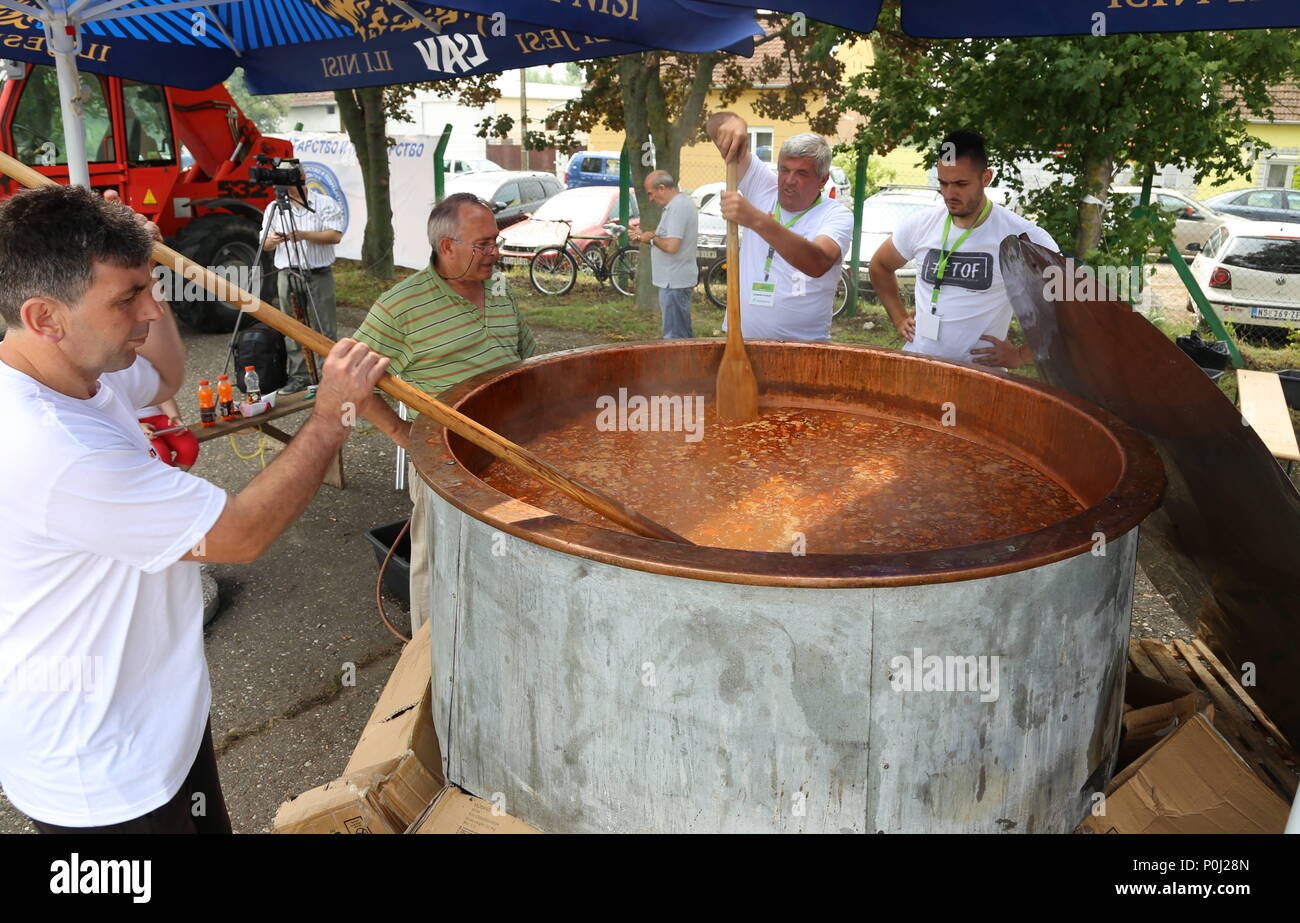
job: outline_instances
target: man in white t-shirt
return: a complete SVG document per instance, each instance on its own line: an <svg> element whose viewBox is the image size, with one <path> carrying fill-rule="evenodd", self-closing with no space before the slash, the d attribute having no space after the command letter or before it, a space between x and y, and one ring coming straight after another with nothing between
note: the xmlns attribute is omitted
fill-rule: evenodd
<svg viewBox="0 0 1300 923"><path fill-rule="evenodd" d="M388 360L350 339L331 350L313 413L282 454L235 496L158 460L136 421L137 409L169 399L179 382L137 355L156 323L164 334L159 367L183 368L183 349L166 308L153 299L149 259L153 239L128 207L103 201L84 188L55 186L20 192L0 205L0 313L8 327L0 348L0 416L5 425L0 472L0 781L10 801L44 832L230 832L207 720L211 696L203 645L199 562L251 562L303 511L349 431L343 407L367 401Z"/></svg>
<svg viewBox="0 0 1300 923"><path fill-rule="evenodd" d="M712 115L705 128L726 162L738 161L738 193L722 193L722 216L745 229L740 242L740 301L742 332L745 338L829 341L834 295L840 279L840 267L852 237L853 215L845 206L820 194L830 172L831 152L826 140L814 134L798 134L781 144L775 173L749 152L748 124L734 113L724 112Z"/></svg>
<svg viewBox="0 0 1300 923"><path fill-rule="evenodd" d="M903 350L1004 368L1015 368L1033 361L1028 346L1016 347L1006 339L1013 312L1000 269L999 247L1006 236L1022 236L1057 252L1054 240L1034 223L989 200L984 190L992 180L983 138L973 131L956 131L941 141L937 171L944 204L907 218L873 255L869 267L871 282L899 333L908 341ZM915 314L910 316L900 297L896 272L914 258L917 263Z"/></svg>

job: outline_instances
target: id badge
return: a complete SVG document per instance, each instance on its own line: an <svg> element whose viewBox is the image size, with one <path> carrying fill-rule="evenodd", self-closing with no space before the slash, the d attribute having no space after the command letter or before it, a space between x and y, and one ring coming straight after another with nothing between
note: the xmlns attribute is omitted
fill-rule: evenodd
<svg viewBox="0 0 1300 923"><path fill-rule="evenodd" d="M753 282L751 288L750 304L759 307L770 307L774 304L775 283Z"/></svg>
<svg viewBox="0 0 1300 923"><path fill-rule="evenodd" d="M937 341L940 335L941 320L938 315L921 307L915 314L915 327L917 336Z"/></svg>

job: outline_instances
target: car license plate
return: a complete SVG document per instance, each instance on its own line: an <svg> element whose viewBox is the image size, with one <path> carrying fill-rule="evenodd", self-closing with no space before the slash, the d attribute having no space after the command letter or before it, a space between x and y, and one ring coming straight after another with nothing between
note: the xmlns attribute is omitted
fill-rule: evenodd
<svg viewBox="0 0 1300 923"><path fill-rule="evenodd" d="M1273 308L1252 307L1250 310L1251 317L1264 319L1283 320L1296 322L1300 322L1300 310Z"/></svg>
<svg viewBox="0 0 1300 923"><path fill-rule="evenodd" d="M714 249L699 249L697 252L698 259L703 260L715 260L719 255L719 251Z"/></svg>
<svg viewBox="0 0 1300 923"><path fill-rule="evenodd" d="M511 266L521 266L528 265L529 261L526 257L517 257L510 256L506 257L502 257L501 261L504 265Z"/></svg>

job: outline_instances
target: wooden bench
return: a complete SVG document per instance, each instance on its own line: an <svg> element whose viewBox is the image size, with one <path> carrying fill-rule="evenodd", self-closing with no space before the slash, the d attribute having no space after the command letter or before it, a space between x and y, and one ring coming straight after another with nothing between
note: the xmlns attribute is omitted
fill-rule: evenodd
<svg viewBox="0 0 1300 923"><path fill-rule="evenodd" d="M270 423L272 421L311 409L314 404L314 395L304 391L295 394L278 396L276 406L265 413L258 416L229 421L218 421L214 426L205 427L200 423L189 424L188 428L201 443L225 436L256 429L287 446L294 437ZM346 486L341 449L327 468L323 481L327 484L342 490Z"/></svg>
<svg viewBox="0 0 1300 923"><path fill-rule="evenodd" d="M1236 372L1239 396L1239 405L1244 418L1258 434L1274 457L1288 462L1287 469L1289 473L1294 462L1300 461L1300 452L1289 409L1284 397L1279 376L1275 373L1240 369Z"/></svg>

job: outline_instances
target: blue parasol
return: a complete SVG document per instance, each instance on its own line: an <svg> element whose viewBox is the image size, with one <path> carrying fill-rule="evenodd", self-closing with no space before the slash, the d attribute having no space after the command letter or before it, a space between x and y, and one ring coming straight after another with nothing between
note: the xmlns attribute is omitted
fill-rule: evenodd
<svg viewBox="0 0 1300 923"><path fill-rule="evenodd" d="M517 0L487 3L461 0L464 11L404 0L0 0L0 58L56 64L71 181L89 185L79 104L79 70L199 90L226 79L239 65L253 93L275 93L337 89L428 81L661 48L685 53L721 49L752 54L752 36L760 33L750 9L691 0Z"/></svg>

